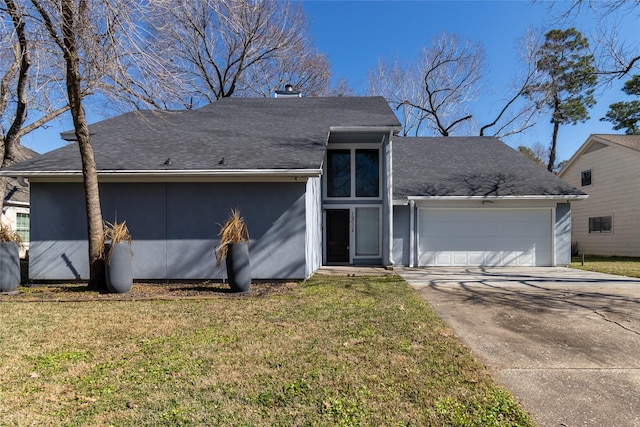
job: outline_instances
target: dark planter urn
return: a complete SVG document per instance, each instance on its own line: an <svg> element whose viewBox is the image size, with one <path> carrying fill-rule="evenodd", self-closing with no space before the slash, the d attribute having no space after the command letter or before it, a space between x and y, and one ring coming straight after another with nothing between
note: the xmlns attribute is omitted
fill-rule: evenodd
<svg viewBox="0 0 640 427"><path fill-rule="evenodd" d="M105 262L106 281L108 290L113 293L126 293L130 291L133 280L132 254L130 242L122 242L120 243L115 243L111 249L111 254L110 259Z"/></svg>
<svg viewBox="0 0 640 427"><path fill-rule="evenodd" d="M248 242L241 242L237 243L229 244L226 260L227 275L230 287L233 292L249 292L251 281L251 272L249 254L249 247Z"/></svg>
<svg viewBox="0 0 640 427"><path fill-rule="evenodd" d="M20 283L20 268L19 247L18 243L10 242L0 242L0 293L12 293L16 291Z"/></svg>

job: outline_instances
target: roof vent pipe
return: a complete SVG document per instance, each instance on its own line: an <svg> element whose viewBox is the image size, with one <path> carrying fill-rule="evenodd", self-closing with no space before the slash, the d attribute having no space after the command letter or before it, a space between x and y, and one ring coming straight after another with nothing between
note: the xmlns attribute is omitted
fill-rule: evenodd
<svg viewBox="0 0 640 427"><path fill-rule="evenodd" d="M294 86L290 84L286 84L284 88L284 90L279 90L275 91L274 97L277 98L297 98L302 97L302 93L299 91L294 90Z"/></svg>

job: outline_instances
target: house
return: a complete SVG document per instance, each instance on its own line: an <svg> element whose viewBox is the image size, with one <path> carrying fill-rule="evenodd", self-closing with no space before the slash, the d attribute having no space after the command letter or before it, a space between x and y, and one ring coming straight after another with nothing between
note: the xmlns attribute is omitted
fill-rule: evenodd
<svg viewBox="0 0 640 427"><path fill-rule="evenodd" d="M9 177L0 178L0 185L5 185L5 196L0 220L3 224L8 225L11 229L16 231L21 238L23 242L20 252L21 257L25 257L29 248L29 242L30 238L29 233L29 217L30 213L29 208L29 187L24 181ZM15 153L15 161L20 162L34 157L38 155L36 152L19 144L16 144Z"/></svg>
<svg viewBox="0 0 640 427"><path fill-rule="evenodd" d="M224 279L224 269L215 267L214 252L219 228L233 208L239 208L250 229L252 274L255 279L308 278L321 264L429 265L552 265L568 263L570 240L570 201L587 197L494 138L407 139L394 137L401 125L383 97L346 97L324 98L287 97L264 99L223 99L194 111L130 112L89 126L98 169L103 217L109 221L126 221L134 239L134 277L141 279ZM88 276L86 232L80 158L74 143L1 171L0 175L26 177L31 183L31 233L30 278L35 280L84 279ZM456 245L447 244L447 236L436 234L433 227L447 231ZM75 139L72 133L62 134L67 141Z"/></svg>
<svg viewBox="0 0 640 427"><path fill-rule="evenodd" d="M572 207L572 239L576 252L594 255L640 256L640 135L615 135L595 134L589 136L585 142L569 160L560 173L560 177L589 195L588 199Z"/></svg>

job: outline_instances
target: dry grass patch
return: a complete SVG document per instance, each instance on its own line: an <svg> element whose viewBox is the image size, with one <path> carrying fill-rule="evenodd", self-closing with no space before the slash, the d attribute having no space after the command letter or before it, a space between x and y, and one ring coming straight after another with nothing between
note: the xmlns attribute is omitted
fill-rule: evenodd
<svg viewBox="0 0 640 427"><path fill-rule="evenodd" d="M572 260L571 267L574 268L598 272L640 278L640 258L628 257L585 256L583 266L581 257L574 257Z"/></svg>
<svg viewBox="0 0 640 427"><path fill-rule="evenodd" d="M435 314L403 280L397 277L323 277L315 277L301 285L289 285L284 292L252 297L134 301L34 302L0 299L0 420L9 425L96 425L141 426L212 425L282 426L301 425L331 426L408 425L530 425L528 417L508 393L499 387Z"/></svg>

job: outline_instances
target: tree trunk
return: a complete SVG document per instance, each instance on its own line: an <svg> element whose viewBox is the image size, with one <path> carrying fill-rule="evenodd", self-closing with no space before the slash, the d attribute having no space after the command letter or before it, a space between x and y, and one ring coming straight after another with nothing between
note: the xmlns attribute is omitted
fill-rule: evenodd
<svg viewBox="0 0 640 427"><path fill-rule="evenodd" d="M18 71L18 78L16 90L17 99L14 118L8 131L2 140L2 154L0 166L4 167L15 163L15 146L19 141L20 131L26 119L27 113L27 98L28 72L30 65L30 60L25 29L25 22L13 0L5 0L6 9L11 18L18 41L19 53L20 56L17 60L19 64ZM2 178L0 188L0 211L3 210L6 191L5 179Z"/></svg>
<svg viewBox="0 0 640 427"><path fill-rule="evenodd" d="M94 289L105 290L106 286L104 263L100 256L100 245L103 233L103 221L101 212L97 171L93 150L91 145L88 125L82 104L81 89L81 81L74 23L73 0L63 0L61 4L64 52L67 73L66 80L69 103L76 136L82 160L83 176L87 221L90 271L89 287Z"/></svg>
<svg viewBox="0 0 640 427"><path fill-rule="evenodd" d="M553 172L555 164L556 158L556 154L557 140L560 123L561 119L558 117L559 113L560 101L556 95L554 102L554 109L552 119L553 127L553 131L551 144L549 152L549 159L547 169L549 172Z"/></svg>
<svg viewBox="0 0 640 427"><path fill-rule="evenodd" d="M549 152L549 161L547 167L547 171L553 172L555 164L556 157L556 153L557 139L559 127L559 123L554 122L552 140Z"/></svg>

